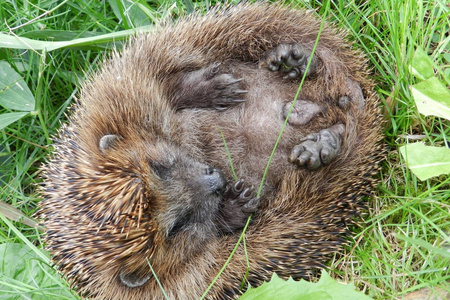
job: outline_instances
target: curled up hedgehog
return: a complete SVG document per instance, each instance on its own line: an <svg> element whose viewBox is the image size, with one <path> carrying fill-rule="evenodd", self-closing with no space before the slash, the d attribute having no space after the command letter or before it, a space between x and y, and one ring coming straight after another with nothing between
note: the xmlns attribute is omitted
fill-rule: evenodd
<svg viewBox="0 0 450 300"><path fill-rule="evenodd" d="M260 3L231 6L214 10L204 16L196 15L133 38L120 54L116 52L83 86L80 97L68 124L62 127L54 143L55 152L43 169L42 205L39 215L46 230L45 243L60 271L77 292L92 299L163 299L162 287L170 299L198 299L219 272L235 246L250 214L252 218L245 234L246 250L240 245L226 268L207 295L208 299L233 299L242 293L241 282L256 286L269 279L274 271L283 278L307 278L327 260L329 254L340 250L345 241L346 225L361 210L361 196L370 195L375 183L372 175L377 172L380 158L380 117L378 103L361 54L353 50L342 34L327 24L322 31L316 49L312 52L321 23L309 12ZM273 157L260 192L256 193L274 145L285 120L286 125ZM295 103L291 105L303 74L306 78Z"/></svg>

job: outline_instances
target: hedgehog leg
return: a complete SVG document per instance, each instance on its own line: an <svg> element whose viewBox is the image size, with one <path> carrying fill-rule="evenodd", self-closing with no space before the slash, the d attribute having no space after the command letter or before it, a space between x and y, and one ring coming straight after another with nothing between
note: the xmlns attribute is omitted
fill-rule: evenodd
<svg viewBox="0 0 450 300"><path fill-rule="evenodd" d="M310 170L315 170L331 162L334 157L336 157L342 146L342 137L345 131L345 126L342 124L337 124L321 131L317 133L310 134L302 139L300 144L294 147L288 160L292 163L296 164L301 167L305 167Z"/></svg>
<svg viewBox="0 0 450 300"><path fill-rule="evenodd" d="M228 186L226 191L224 194L224 198L221 203L221 206L217 220L217 224L221 232L226 233L234 232L244 227L247 221L249 216L257 210L260 200L257 196L252 186L248 188L242 179L231 185Z"/></svg>
<svg viewBox="0 0 450 300"><path fill-rule="evenodd" d="M220 62L216 62L209 66L195 71L183 73L177 83L177 89L174 103L177 109L190 108L214 108L218 110L226 110L229 106L236 105L245 101L242 97L248 92L241 88L242 78L235 78L232 74L224 73L220 73Z"/></svg>
<svg viewBox="0 0 450 300"><path fill-rule="evenodd" d="M313 56L311 63L307 71L306 68L312 52L299 44L281 44L276 47L266 52L262 58L259 65L267 67L271 71L276 71L287 74L283 78L297 78L302 77L305 72L307 77L311 76L316 72L318 65L318 59Z"/></svg>
<svg viewBox="0 0 450 300"><path fill-rule="evenodd" d="M347 91L345 95L341 96L338 100L338 104L340 108L344 110L348 110L352 104L355 108L359 109L363 109L365 105L365 100L363 92L359 83L347 77Z"/></svg>
<svg viewBox="0 0 450 300"><path fill-rule="evenodd" d="M289 115L288 123L293 126L299 126L308 124L313 118L324 111L324 108L315 103L311 101L305 100L298 100L295 104L291 110L292 102L289 102L284 105L282 109L283 118L286 119Z"/></svg>

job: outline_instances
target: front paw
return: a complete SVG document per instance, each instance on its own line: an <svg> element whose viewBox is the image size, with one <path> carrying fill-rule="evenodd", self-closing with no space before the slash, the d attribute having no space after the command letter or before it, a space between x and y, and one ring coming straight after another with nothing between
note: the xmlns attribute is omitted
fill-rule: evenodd
<svg viewBox="0 0 450 300"><path fill-rule="evenodd" d="M308 70L306 68L312 52L299 44L281 44L276 47L266 52L260 62L260 66L265 66L272 71L276 71L287 74L283 78L299 78L306 72L307 77L312 75L316 72L317 66L317 58L313 57Z"/></svg>
<svg viewBox="0 0 450 300"><path fill-rule="evenodd" d="M217 218L220 231L226 233L233 232L244 227L248 218L252 213L256 212L259 205L260 199L257 197L253 187L246 187L244 180L240 180L230 186L229 184L224 194L218 218Z"/></svg>
<svg viewBox="0 0 450 300"><path fill-rule="evenodd" d="M300 167L305 167L310 170L315 170L331 162L333 158L335 158L340 150L342 145L342 137L345 131L345 126L342 124L338 124L323 130L318 133L311 134L301 139L301 143L294 147L288 160Z"/></svg>
<svg viewBox="0 0 450 300"><path fill-rule="evenodd" d="M205 82L206 90L210 89L210 97L212 106L216 109L220 111L225 110L230 106L245 102L242 96L248 92L240 88L243 80L242 78L235 78L234 75L227 73L219 74L220 68L221 63L217 62L207 69L208 74Z"/></svg>
<svg viewBox="0 0 450 300"><path fill-rule="evenodd" d="M236 105L245 101L243 97L248 92L242 86L243 78L236 78L233 74L220 72L221 62L216 62L206 67L195 71L184 73L177 84L179 92L176 96L174 101L178 109L189 108L214 108L220 111L225 110L229 107Z"/></svg>

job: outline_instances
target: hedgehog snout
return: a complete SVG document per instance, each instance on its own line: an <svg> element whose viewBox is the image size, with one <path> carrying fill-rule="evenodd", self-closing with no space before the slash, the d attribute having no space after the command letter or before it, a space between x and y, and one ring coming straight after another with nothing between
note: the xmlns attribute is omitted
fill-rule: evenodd
<svg viewBox="0 0 450 300"><path fill-rule="evenodd" d="M227 182L224 176L221 171L212 167L209 167L205 169L205 173L204 178L205 182L209 187L212 193L217 194L215 195L221 196L223 195L226 189Z"/></svg>

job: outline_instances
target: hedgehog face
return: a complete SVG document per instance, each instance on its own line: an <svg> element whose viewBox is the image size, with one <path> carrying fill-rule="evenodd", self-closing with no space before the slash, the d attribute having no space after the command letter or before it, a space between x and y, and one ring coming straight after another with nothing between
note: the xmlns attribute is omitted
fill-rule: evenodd
<svg viewBox="0 0 450 300"><path fill-rule="evenodd" d="M98 163L110 166L102 171L119 172L112 176L118 180L111 185L135 192L128 198L121 197L122 193L131 195L120 190L113 194L120 196L115 199L108 199L112 204L109 208L115 208L116 213L108 212L114 216L118 216L118 224L129 228L130 236L136 234L136 240L145 239L145 243L138 243L144 247L125 256L119 274L120 281L125 285L132 288L145 284L150 278L147 262L148 258L155 269L166 264L167 247L175 251L187 253L201 248L198 246L217 234L216 219L227 182L220 171L194 159L184 150L170 142L159 139L149 141L136 136L132 139L115 135L105 135L99 141L99 150ZM122 212L128 206L127 214ZM133 182L133 187L129 187L129 182ZM177 259L183 259L183 255ZM161 252L166 254L162 257Z"/></svg>
<svg viewBox="0 0 450 300"><path fill-rule="evenodd" d="M127 160L131 168L126 167L123 169L133 169L140 180L144 190L144 194L148 201L154 202L149 204L150 212L156 219L154 220L162 234L170 239L180 232L188 236L192 235L203 240L216 231L214 219L219 209L219 205L226 187L226 180L220 171L195 160L185 151L179 147L169 142L157 141L151 143L143 142L138 144L135 142L129 143L123 138L116 135L105 135L100 139L99 146L101 152L108 157L126 156L116 162L122 164ZM126 144L132 144L134 148L127 148ZM121 151L120 156L115 151Z"/></svg>
<svg viewBox="0 0 450 300"><path fill-rule="evenodd" d="M166 205L163 212L158 215L158 222L164 230L168 237L172 237L179 232L194 233L204 238L206 234L210 234L215 231L214 219L219 209L219 205L226 186L226 182L221 172L213 168L193 160L187 156L177 153L173 160L170 159L162 163L159 161L151 163L151 168L156 178L160 181L162 188L160 194L163 195L166 201Z"/></svg>

